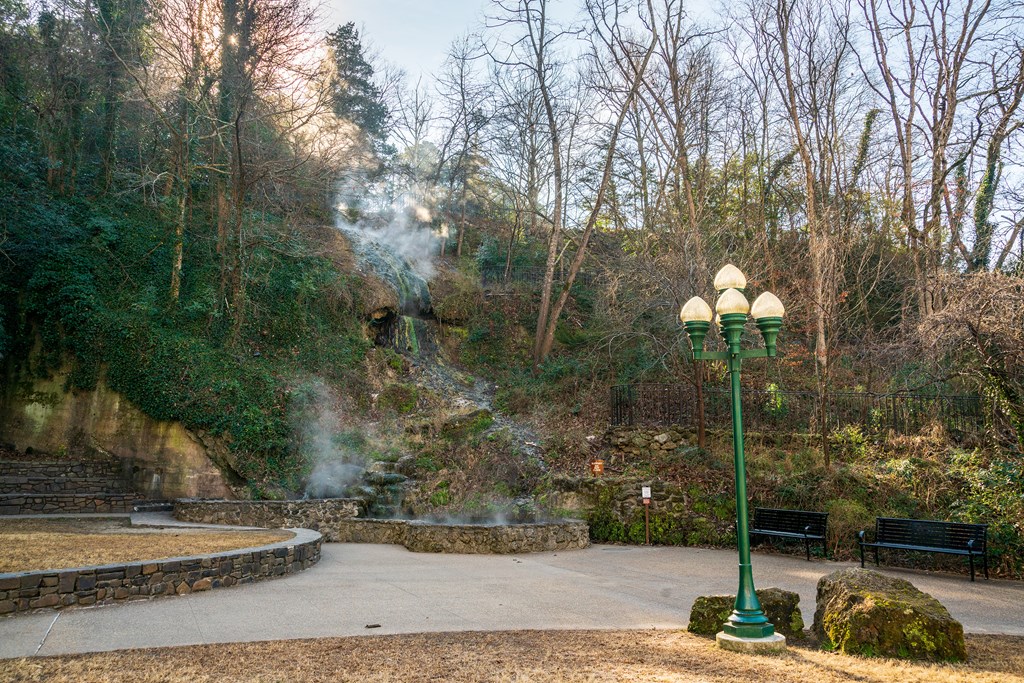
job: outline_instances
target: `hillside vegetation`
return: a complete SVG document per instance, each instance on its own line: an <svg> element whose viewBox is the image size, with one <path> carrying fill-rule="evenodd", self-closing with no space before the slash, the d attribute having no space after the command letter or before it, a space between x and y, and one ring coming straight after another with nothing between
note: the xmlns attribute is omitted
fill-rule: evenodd
<svg viewBox="0 0 1024 683"><path fill-rule="evenodd" d="M733 7L713 25L698 23L674 0L645 3L586 0L572 26L554 25L544 0L500 4L484 28L455 42L442 72L416 85L367 51L353 23L326 32L305 0L106 0L93 2L0 0L0 358L11 386L59 369L69 371L67 391L89 390L102 380L149 415L217 438L232 452L224 474L243 496L296 495L323 449L404 466L419 479L418 506L454 514L500 499L543 498L553 474L584 475L609 422L609 387L640 382L721 388L727 375L722 363L689 364L677 312L692 295L714 302L713 273L730 261L747 273L747 297L771 290L787 305L778 359L745 364L744 389L808 392L820 406L838 393L978 396L986 417L970 441L934 430L908 435L864 432L824 420L764 437L751 459L752 491L758 502L828 510L844 534L884 513L989 522L1003 573L1020 573L1024 517L1019 494L1024 425L1024 226L1019 168L1024 62L1012 3L962 3L911 21L912 3L874 12L837 3L760 0ZM702 500L718 521L728 521L729 443L717 438L625 463L613 474L700 483ZM352 235L376 241L378 258L430 279L431 305L407 301L411 279L380 273ZM493 405L463 424L459 401L474 392ZM637 540L629 519L596 533L603 540ZM435 342L444 370L435 376L420 348ZM905 55L882 49L906 30ZM667 525L660 542L686 542Z"/></svg>

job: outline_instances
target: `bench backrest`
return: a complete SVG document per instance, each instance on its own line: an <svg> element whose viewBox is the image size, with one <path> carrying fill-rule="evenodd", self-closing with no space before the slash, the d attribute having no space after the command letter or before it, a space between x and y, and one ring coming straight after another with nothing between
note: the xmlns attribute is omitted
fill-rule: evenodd
<svg viewBox="0 0 1024 683"><path fill-rule="evenodd" d="M967 541L974 540L973 550L984 552L986 548L987 525L924 520L878 517L876 521L876 542L934 547L955 550L967 550Z"/></svg>
<svg viewBox="0 0 1024 683"><path fill-rule="evenodd" d="M764 508L755 508L753 528L801 534L805 532L805 528L810 526L809 535L825 536L828 513L796 510Z"/></svg>

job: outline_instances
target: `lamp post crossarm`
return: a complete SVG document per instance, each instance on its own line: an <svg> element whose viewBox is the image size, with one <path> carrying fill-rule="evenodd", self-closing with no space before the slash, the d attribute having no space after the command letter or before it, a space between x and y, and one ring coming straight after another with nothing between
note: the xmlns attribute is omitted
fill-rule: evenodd
<svg viewBox="0 0 1024 683"><path fill-rule="evenodd" d="M729 360L733 358L746 359L774 357L775 354L769 354L767 349L763 348L756 349L743 349L736 353L729 351L690 351L690 361L703 360Z"/></svg>

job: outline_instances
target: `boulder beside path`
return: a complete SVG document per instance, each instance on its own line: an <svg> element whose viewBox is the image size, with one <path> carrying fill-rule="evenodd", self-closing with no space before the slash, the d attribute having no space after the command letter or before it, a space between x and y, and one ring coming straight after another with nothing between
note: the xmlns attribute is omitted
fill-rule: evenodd
<svg viewBox="0 0 1024 683"><path fill-rule="evenodd" d="M850 654L936 661L965 661L966 649L962 625L950 615L946 608L933 597L919 590L908 581L865 569L855 568L840 570L821 578L818 583L813 629L824 647Z"/></svg>

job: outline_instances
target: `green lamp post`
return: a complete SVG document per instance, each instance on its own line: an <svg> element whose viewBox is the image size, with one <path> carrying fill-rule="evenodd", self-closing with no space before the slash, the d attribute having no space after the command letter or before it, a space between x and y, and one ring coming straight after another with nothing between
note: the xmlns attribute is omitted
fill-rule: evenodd
<svg viewBox="0 0 1024 683"><path fill-rule="evenodd" d="M739 269L729 263L716 275L714 284L720 295L716 303L717 324L729 350L721 352L704 351L704 342L713 317L711 307L700 297L691 298L681 309L680 318L691 341L693 360L726 360L731 381L731 390L739 562L739 586L733 610L717 640L724 648L740 644L739 650L754 642L760 649L775 649L785 646L785 637L774 632L774 627L765 615L755 592L750 555L748 503L747 499L740 387L742 359L775 357L777 337L782 325L784 307L776 296L768 292L761 294L751 307L743 293L746 287L746 278ZM753 316L764 340L764 349L741 349L741 338L749 313Z"/></svg>

